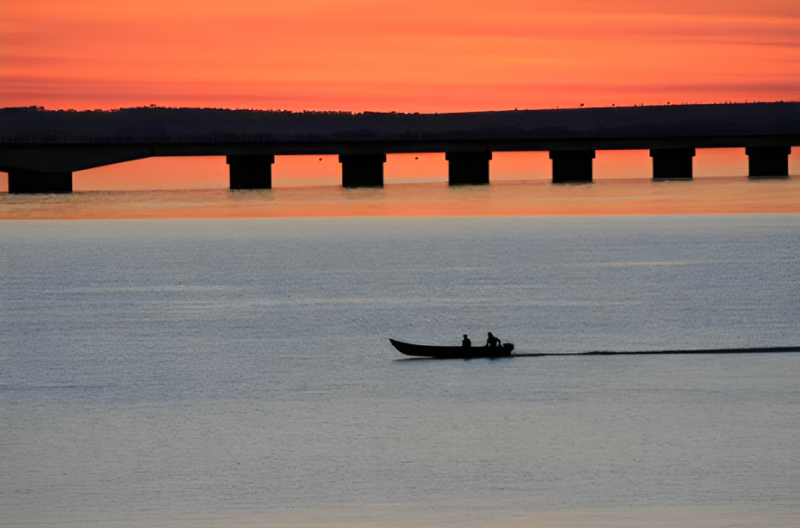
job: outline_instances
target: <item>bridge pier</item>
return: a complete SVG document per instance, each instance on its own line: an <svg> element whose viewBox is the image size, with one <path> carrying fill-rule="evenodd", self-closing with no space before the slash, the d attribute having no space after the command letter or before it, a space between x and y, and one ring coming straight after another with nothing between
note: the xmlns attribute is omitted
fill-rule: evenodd
<svg viewBox="0 0 800 528"><path fill-rule="evenodd" d="M788 158L791 153L791 146L785 147L747 147L746 150L749 160L749 177L788 177Z"/></svg>
<svg viewBox="0 0 800 528"><path fill-rule="evenodd" d="M271 167L274 162L274 155L258 155L254 156L242 155L230 155L226 157L227 164L230 166L229 172L230 178L230 190L258 189L271 189Z"/></svg>
<svg viewBox="0 0 800 528"><path fill-rule="evenodd" d="M384 165L386 158L385 154L369 153L371 154L343 154L339 156L339 160L342 165L342 185L346 188L369 187L383 187Z"/></svg>
<svg viewBox="0 0 800 528"><path fill-rule="evenodd" d="M595 154L595 150L562 150L560 151L550 151L549 155L552 162L552 183L591 183L593 180L593 161Z"/></svg>
<svg viewBox="0 0 800 528"><path fill-rule="evenodd" d="M695 155L695 148L675 148L673 149L650 149L650 155L653 159L653 180L691 180L693 177L693 158Z"/></svg>
<svg viewBox="0 0 800 528"><path fill-rule="evenodd" d="M9 194L27 193L50 194L73 193L72 176L72 172L44 172L26 169L11 169L8 174L8 190Z"/></svg>
<svg viewBox="0 0 800 528"><path fill-rule="evenodd" d="M482 185L489 184L489 162L492 158L492 153L488 151L480 151L478 152L447 152L445 157L449 164L448 174L449 176L449 185Z"/></svg>

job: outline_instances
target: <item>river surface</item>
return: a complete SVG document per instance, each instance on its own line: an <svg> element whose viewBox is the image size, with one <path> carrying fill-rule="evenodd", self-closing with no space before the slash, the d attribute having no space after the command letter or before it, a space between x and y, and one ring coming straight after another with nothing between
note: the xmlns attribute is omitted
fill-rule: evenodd
<svg viewBox="0 0 800 528"><path fill-rule="evenodd" d="M490 330L522 352L645 351L649 350L792 346L800 345L800 215L578 217L24 221L0 222L0 527L279 526L800 526L800 353L688 356L560 357L457 361L406 360L389 346L388 337L435 344L457 344L465 332L478 344Z"/></svg>
<svg viewBox="0 0 800 528"><path fill-rule="evenodd" d="M605 180L589 184L554 185L548 180L498 181L490 185L448 186L445 182L389 184L384 188L345 189L338 185L235 191L224 189L199 189L128 191L83 191L70 194L0 194L0 220L183 219L385 217L581 216L751 214L800 214L800 176L785 178L751 179L745 177L721 177L680 181L655 181L646 178Z"/></svg>

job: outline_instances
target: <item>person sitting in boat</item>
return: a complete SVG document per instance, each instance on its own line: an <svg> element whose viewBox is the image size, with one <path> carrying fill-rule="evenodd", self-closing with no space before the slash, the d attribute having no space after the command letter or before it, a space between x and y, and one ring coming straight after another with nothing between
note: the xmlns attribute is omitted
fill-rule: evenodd
<svg viewBox="0 0 800 528"><path fill-rule="evenodd" d="M465 335L464 333L462 343L462 347L471 347L471 341L468 337L466 333Z"/></svg>
<svg viewBox="0 0 800 528"><path fill-rule="evenodd" d="M500 347L501 345L501 341L490 332L488 332L488 336L486 344L487 347Z"/></svg>

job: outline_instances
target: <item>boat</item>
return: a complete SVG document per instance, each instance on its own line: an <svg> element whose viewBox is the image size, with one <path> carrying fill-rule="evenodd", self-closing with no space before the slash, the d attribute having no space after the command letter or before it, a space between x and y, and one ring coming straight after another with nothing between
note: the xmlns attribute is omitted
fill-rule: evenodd
<svg viewBox="0 0 800 528"><path fill-rule="evenodd" d="M498 347L486 347L442 346L411 344L399 341L393 339L389 339L392 345L400 352L405 355L409 356L442 359L463 359L476 358L509 357L515 346L510 343L505 343Z"/></svg>

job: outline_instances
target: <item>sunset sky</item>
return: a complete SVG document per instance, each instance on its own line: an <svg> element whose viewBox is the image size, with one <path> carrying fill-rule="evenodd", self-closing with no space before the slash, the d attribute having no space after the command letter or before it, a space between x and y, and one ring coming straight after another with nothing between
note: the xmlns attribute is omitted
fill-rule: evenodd
<svg viewBox="0 0 800 528"><path fill-rule="evenodd" d="M440 1L432 0L225 0L1 0L0 5L0 106L44 106L48 108L104 109L142 105L235 107L239 108L322 109L437 112L498 109L678 103L800 99L800 3L796 0L547 0Z"/></svg>
<svg viewBox="0 0 800 528"><path fill-rule="evenodd" d="M108 109L145 105L314 110L437 112L649 104L800 100L800 0L495 0L491 1L377 0L0 0L0 106L43 106L49 109ZM75 190L190 188L227 188L228 171L223 159L159 158L76 172ZM279 157L274 167L275 185L339 184L340 168L336 157L312 157ZM416 157L390 156L386 166L387 181L446 181L446 162L440 153ZM497 153L492 162L492 180L550 178L550 161L544 153ZM600 152L595 162L597 178L649 177L651 161L646 151ZM747 175L743 149L717 152L706 148L695 159L696 175ZM792 154L790 171L797 171L800 155ZM7 190L7 177L0 173L0 192Z"/></svg>

